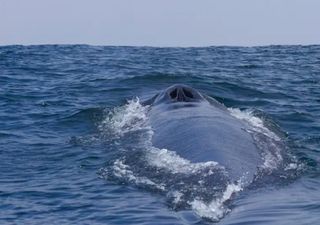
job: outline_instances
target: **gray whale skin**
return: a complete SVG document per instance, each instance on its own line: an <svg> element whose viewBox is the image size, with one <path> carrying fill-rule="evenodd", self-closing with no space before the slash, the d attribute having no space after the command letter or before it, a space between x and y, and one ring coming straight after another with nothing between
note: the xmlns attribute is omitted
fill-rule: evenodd
<svg viewBox="0 0 320 225"><path fill-rule="evenodd" d="M186 85L176 84L159 93L152 98L143 103L146 105L150 105L149 118L151 126L154 132L152 139L152 143L154 147L167 149L171 151L175 151L179 156L192 162L193 163L213 161L224 167L230 179L236 181L239 179L252 180L257 170L258 166L262 164L261 154L256 146L252 136L246 131L250 128L248 124L231 115L227 108L214 99Z"/></svg>

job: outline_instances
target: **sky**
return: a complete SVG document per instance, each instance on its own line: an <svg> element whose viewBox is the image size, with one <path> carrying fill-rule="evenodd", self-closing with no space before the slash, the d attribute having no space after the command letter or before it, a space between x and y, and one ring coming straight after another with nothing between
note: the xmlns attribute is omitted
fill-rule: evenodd
<svg viewBox="0 0 320 225"><path fill-rule="evenodd" d="M280 44L320 44L320 0L0 0L0 45L21 44L25 45L44 44L81 44L102 45L180 47L215 46L225 45L238 46L250 46Z"/></svg>

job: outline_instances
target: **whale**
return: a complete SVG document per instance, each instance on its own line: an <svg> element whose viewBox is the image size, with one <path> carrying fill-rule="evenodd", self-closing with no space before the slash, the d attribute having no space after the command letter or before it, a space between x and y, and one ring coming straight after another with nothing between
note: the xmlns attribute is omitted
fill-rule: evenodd
<svg viewBox="0 0 320 225"><path fill-rule="evenodd" d="M175 84L159 92L149 99L143 102L144 105L148 105L150 108L148 113L150 125L153 131L152 140L152 145L157 148L162 149L168 149L175 152L181 157L188 160L193 163L197 163L213 161L223 168L224 168L230 180L235 182L241 179L247 181L252 181L257 172L258 168L262 163L261 153L255 142L254 138L250 133L250 125L243 121L233 116L227 108L223 104L212 98L189 86L182 84Z"/></svg>

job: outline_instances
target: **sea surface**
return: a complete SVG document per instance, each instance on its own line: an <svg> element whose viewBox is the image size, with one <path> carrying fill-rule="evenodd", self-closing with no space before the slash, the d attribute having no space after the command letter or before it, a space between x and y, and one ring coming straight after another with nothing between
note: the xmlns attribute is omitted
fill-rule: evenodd
<svg viewBox="0 0 320 225"><path fill-rule="evenodd" d="M157 224L320 224L320 46L212 47L194 48L115 47L78 45L41 45L37 46L0 46L0 224ZM270 142L263 147L268 151L276 143L281 142L280 150L285 152L286 158L269 158L265 166L271 170L246 188L237 183L228 183L219 198L208 200L215 192L215 183L208 180L208 164L196 164L182 158L171 149L144 149L153 129L148 126L148 107L140 103L167 87L177 83L187 84L223 103L235 117L248 123L259 133L270 137Z"/></svg>

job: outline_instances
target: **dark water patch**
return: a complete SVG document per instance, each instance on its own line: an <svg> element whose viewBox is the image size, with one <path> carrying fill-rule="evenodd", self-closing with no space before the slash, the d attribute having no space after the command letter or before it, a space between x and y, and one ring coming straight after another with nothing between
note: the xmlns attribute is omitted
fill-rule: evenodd
<svg viewBox="0 0 320 225"><path fill-rule="evenodd" d="M239 69L257 69L261 67L262 67L262 65L252 64L245 64L237 66Z"/></svg>
<svg viewBox="0 0 320 225"><path fill-rule="evenodd" d="M73 125L79 125L79 121L81 121L82 125L86 124L87 123L92 126L95 127L95 123L97 123L97 121L101 121L104 115L104 109L102 108L87 108L75 113L74 113L70 116L68 116L59 120L59 123L64 126L69 127Z"/></svg>

